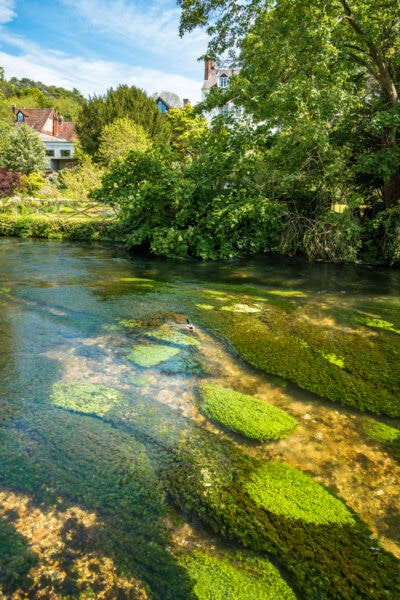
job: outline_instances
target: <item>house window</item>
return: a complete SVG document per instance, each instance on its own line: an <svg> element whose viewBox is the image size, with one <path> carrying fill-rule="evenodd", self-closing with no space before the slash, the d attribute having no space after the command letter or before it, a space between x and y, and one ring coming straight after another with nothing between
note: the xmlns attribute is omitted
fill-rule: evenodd
<svg viewBox="0 0 400 600"><path fill-rule="evenodd" d="M228 76L225 74L224 74L219 77L219 87L224 88L226 88L228 85Z"/></svg>
<svg viewBox="0 0 400 600"><path fill-rule="evenodd" d="M47 149L46 152L46 156L50 157L54 157L55 156L55 152L54 149Z"/></svg>
<svg viewBox="0 0 400 600"><path fill-rule="evenodd" d="M60 153L61 157L70 157L71 153L72 152L68 149L62 149Z"/></svg>
<svg viewBox="0 0 400 600"><path fill-rule="evenodd" d="M22 112L18 112L17 117L17 121L20 122L24 122L24 116Z"/></svg>

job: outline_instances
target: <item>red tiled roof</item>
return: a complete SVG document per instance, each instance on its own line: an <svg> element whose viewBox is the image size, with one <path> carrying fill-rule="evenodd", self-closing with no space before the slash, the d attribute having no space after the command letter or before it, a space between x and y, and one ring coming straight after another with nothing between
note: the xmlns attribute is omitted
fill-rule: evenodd
<svg viewBox="0 0 400 600"><path fill-rule="evenodd" d="M13 110L16 116L18 112L22 112L24 116L24 122L27 126L32 127L36 132L52 135L54 135L55 132L53 128L53 119L57 118L58 122L57 133L57 137L61 137L71 142L75 137L74 126L74 122L64 122L62 118L58 117L57 110L53 108L33 108L29 109L23 108L18 108L14 107ZM51 122L50 128L45 126L49 118Z"/></svg>
<svg viewBox="0 0 400 600"><path fill-rule="evenodd" d="M68 141L74 141L76 140L76 136L74 128L74 123L72 122L61 122L63 123L59 123L58 130L59 136L67 140Z"/></svg>

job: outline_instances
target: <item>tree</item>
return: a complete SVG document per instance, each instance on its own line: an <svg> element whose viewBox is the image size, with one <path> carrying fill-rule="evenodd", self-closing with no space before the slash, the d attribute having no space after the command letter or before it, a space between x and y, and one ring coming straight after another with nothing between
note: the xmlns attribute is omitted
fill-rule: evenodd
<svg viewBox="0 0 400 600"><path fill-rule="evenodd" d="M86 200L91 192L97 189L101 186L101 180L104 173L104 169L98 165L94 163L89 155L80 155L78 164L70 168L62 170L59 175L58 185L64 195L75 200Z"/></svg>
<svg viewBox="0 0 400 600"><path fill-rule="evenodd" d="M193 156L193 145L197 140L203 136L207 129L208 124L206 118L198 114L194 108L189 103L183 108L173 108L166 113L166 117L170 125L172 134L171 135L170 146L177 156L183 158L189 156Z"/></svg>
<svg viewBox="0 0 400 600"><path fill-rule="evenodd" d="M103 127L100 136L100 143L98 153L99 162L106 166L114 160L121 157L130 150L143 151L151 146L151 141L149 137L142 126L127 118L123 117L115 120L110 124Z"/></svg>
<svg viewBox="0 0 400 600"><path fill-rule="evenodd" d="M159 112L154 101L141 90L133 86L120 85L116 90L110 89L104 96L94 96L90 98L80 112L76 129L83 151L95 157L99 149L101 132L104 126L109 125L119 118L127 118L142 126L146 133L154 143L163 143L168 141L170 134L168 123Z"/></svg>
<svg viewBox="0 0 400 600"><path fill-rule="evenodd" d="M7 170L21 173L28 175L32 173L36 173L40 174L44 173L46 164L45 159L46 153L44 144L37 133L25 125L13 130L8 134L7 142L0 152L0 165Z"/></svg>
<svg viewBox="0 0 400 600"><path fill-rule="evenodd" d="M400 198L399 103L400 59L400 9L397 0L383 0L378 5L371 0L331 0L321 3L316 0L279 0L275 1L251 0L247 2L214 0L177 0L182 9L180 30L182 34L198 26L205 26L212 37L209 50L214 55L234 47L244 66L235 86L237 100L257 119L264 119L284 131L287 124L297 122L297 142L306 145L310 125L317 131L322 126L330 143L334 143L332 124L337 131L344 122L366 119L361 129L367 132L370 120L369 137L375 139L355 157L359 170L371 174L381 189L385 207L394 206ZM360 128L359 124L346 139L350 147L356 147L354 140ZM352 131L347 126L347 135Z"/></svg>

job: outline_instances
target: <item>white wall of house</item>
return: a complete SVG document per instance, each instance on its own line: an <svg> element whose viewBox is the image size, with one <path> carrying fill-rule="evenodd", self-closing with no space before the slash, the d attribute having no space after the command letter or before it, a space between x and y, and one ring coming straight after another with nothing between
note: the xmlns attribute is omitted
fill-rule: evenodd
<svg viewBox="0 0 400 600"><path fill-rule="evenodd" d="M44 134L40 134L46 148L46 168L55 171L61 170L66 167L74 156L74 144L65 140Z"/></svg>

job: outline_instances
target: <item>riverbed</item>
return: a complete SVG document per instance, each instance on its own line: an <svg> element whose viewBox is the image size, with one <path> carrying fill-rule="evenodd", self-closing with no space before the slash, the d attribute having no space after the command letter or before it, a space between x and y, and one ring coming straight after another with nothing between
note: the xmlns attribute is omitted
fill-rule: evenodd
<svg viewBox="0 0 400 600"><path fill-rule="evenodd" d="M395 432L400 430L400 418L345 405L276 372L258 366L243 352L223 320L235 314L250 321L262 314L264 327L273 328L272 310L282 307L306 327L321 327L328 340L346 332L372 346L380 335L388 335L381 361L395 361L400 347L400 272L360 265L339 266L263 257L222 263L179 262L130 256L123 248L0 238L0 355L1 375L0 458L0 515L12 548L18 548L13 562L7 562L2 574L0 598L99 598L219 598L217 590L208 596L198 591L185 557L198 551L224 557L257 549L249 543L248 548L227 528L214 524L208 503L203 513L169 482L178 451L184 447L185 456L202 450L201 443L215 444L215 453L232 452L239 460L283 462L307 474L341 500L368 529L372 547L392 557L395 571L400 557L400 465ZM259 445L206 418L199 407L199 387L204 381L252 396L280 408L299 422L291 436ZM264 548L259 556L270 559L294 597L317 597L315 591L304 591L288 565ZM369 424L379 422L394 432L394 446L367 435ZM148 358L159 348L177 351L152 361ZM325 359L343 369L338 353L324 353ZM212 487L211 469L204 465L203 485ZM357 307L357 327L344 320ZM399 380L386 383L389 390L397 389ZM367 597L387 597L388 589ZM324 597L347 597L330 595L328 583ZM194 331L188 330L187 319L194 323ZM276 297L276 305L265 301ZM139 359L138 347L146 360Z"/></svg>

